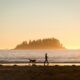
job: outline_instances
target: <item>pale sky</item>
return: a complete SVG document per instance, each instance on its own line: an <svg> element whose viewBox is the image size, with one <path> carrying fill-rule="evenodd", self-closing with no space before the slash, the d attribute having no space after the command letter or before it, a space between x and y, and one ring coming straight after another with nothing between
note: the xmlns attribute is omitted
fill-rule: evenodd
<svg viewBox="0 0 80 80"><path fill-rule="evenodd" d="M23 41L27 40L27 41L35 39L50 38L54 37L60 40L61 43L66 47L70 49L75 49L80 48L80 0L0 0L0 49L10 49L15 47L15 46Z"/></svg>

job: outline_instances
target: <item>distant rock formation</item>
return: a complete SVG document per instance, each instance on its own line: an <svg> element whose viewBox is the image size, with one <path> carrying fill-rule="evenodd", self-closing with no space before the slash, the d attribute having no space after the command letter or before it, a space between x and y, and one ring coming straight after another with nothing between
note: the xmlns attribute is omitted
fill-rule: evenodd
<svg viewBox="0 0 80 80"><path fill-rule="evenodd" d="M24 50L33 49L65 49L58 39L52 38L49 38L45 39L40 39L31 41L31 39L28 44L27 41L23 41L21 44L17 45L15 49L19 49L20 50L21 49L22 50L26 49Z"/></svg>

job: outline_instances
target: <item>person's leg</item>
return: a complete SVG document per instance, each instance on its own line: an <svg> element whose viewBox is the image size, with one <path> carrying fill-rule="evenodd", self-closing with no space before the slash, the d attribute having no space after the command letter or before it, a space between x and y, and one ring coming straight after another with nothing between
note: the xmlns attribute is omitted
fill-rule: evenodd
<svg viewBox="0 0 80 80"><path fill-rule="evenodd" d="M47 67L49 64L48 59L47 61Z"/></svg>
<svg viewBox="0 0 80 80"><path fill-rule="evenodd" d="M45 60L44 62L44 67L45 65Z"/></svg>

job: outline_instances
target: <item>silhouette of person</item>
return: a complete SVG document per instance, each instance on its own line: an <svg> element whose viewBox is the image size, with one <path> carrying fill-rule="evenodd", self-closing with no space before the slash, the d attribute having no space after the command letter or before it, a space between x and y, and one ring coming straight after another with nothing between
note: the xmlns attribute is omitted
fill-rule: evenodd
<svg viewBox="0 0 80 80"><path fill-rule="evenodd" d="M45 52L45 56L44 67L46 64L49 65L48 58L47 52L46 54Z"/></svg>

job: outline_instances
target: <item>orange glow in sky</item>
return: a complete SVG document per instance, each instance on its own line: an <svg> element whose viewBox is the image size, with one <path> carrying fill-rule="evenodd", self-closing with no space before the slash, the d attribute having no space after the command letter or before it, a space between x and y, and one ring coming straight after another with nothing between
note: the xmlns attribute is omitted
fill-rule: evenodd
<svg viewBox="0 0 80 80"><path fill-rule="evenodd" d="M27 40L27 41L35 39L50 38L54 37L60 40L60 41L66 48L71 49L80 49L80 0L0 0L0 33L0 49L10 49L15 47L15 46L23 41Z"/></svg>

